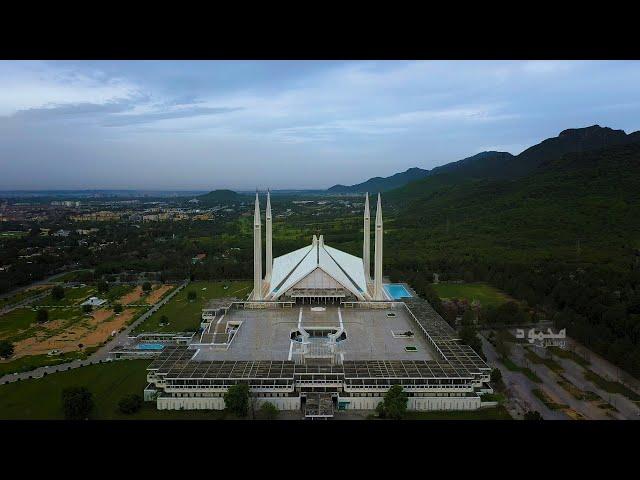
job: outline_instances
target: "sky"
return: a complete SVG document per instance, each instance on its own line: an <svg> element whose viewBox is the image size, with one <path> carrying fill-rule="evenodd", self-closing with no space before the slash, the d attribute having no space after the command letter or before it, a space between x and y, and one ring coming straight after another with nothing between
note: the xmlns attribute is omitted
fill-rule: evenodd
<svg viewBox="0 0 640 480"><path fill-rule="evenodd" d="M629 132L640 130L640 61L58 61L0 61L0 189L164 189L173 190L326 188L336 184L355 184L374 176L387 176L414 166L429 169L488 150L508 151L515 154L565 129L597 124Z"/></svg>

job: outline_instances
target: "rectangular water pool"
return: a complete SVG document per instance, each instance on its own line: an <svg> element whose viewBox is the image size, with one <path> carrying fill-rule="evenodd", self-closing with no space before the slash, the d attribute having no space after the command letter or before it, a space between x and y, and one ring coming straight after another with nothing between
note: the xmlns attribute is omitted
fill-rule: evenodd
<svg viewBox="0 0 640 480"><path fill-rule="evenodd" d="M407 289L403 284L385 284L384 286L385 290L392 299L398 299L412 297L411 293Z"/></svg>
<svg viewBox="0 0 640 480"><path fill-rule="evenodd" d="M141 343L137 345L136 344L136 349L143 350L161 350L164 348L164 344L160 343Z"/></svg>

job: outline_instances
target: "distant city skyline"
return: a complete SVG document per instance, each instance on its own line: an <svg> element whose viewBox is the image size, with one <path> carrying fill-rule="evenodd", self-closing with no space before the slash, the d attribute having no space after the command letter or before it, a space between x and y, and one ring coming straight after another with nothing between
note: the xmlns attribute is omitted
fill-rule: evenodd
<svg viewBox="0 0 640 480"><path fill-rule="evenodd" d="M563 130L597 124L630 132L640 129L640 61L149 61L0 61L0 190L75 189L207 190L216 189L322 189L337 184L355 184L375 176L388 176L413 166L428 169L491 149L515 154Z"/></svg>

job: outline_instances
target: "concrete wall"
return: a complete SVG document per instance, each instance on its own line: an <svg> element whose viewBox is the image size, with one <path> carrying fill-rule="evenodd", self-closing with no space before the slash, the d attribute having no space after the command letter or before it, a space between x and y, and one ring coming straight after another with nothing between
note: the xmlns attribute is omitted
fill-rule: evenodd
<svg viewBox="0 0 640 480"><path fill-rule="evenodd" d="M157 408L160 410L178 410L182 409L187 410L221 410L225 408L224 397L157 397ZM301 407L299 397L254 397L250 400L255 401L255 408L258 409L265 402L269 402L273 404L280 410L299 410Z"/></svg>
<svg viewBox="0 0 640 480"><path fill-rule="evenodd" d="M409 397L408 402L407 409L419 411L446 410L475 410L481 407L480 397ZM377 397L340 397L338 401L351 402L347 405L347 409L366 410L371 410L375 409L379 402L383 401L383 396Z"/></svg>

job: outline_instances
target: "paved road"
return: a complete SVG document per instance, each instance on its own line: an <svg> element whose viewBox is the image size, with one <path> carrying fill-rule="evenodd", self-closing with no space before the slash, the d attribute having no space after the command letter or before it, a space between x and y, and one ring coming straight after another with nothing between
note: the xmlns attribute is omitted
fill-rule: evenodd
<svg viewBox="0 0 640 480"><path fill-rule="evenodd" d="M567 405L572 409L582 415L585 419L594 420L606 420L611 419L606 410L598 408L597 404L589 401L576 399L574 396L557 383L561 378L544 364L539 364L533 363L527 360L524 355L526 351L522 345L514 344L512 351L512 359L516 364L530 368L543 382L543 390L549 395L554 402ZM535 352L541 357L546 353L539 350Z"/></svg>
<svg viewBox="0 0 640 480"><path fill-rule="evenodd" d="M492 345L480 334L483 346L483 351L487 357L488 362L491 366L499 368L502 374L503 380L508 390L508 396L510 400L506 406L513 418L518 419L522 419L525 412L529 410L533 410L538 411L544 420L565 420L569 418L562 412L550 409L532 393L533 389L538 388L538 384L532 381L522 373L511 371L498 360L498 355Z"/></svg>
<svg viewBox="0 0 640 480"><path fill-rule="evenodd" d="M190 281L186 280L181 284L168 295L155 304L146 312L142 315L133 323L127 327L121 332L111 339L108 343L84 360L76 360L67 363L51 366L41 367L31 371L17 374L10 374L0 377L0 384L31 378L41 378L45 373L48 374L103 362L107 360L109 351L117 345L126 343L129 333L148 318L180 291L187 286Z"/></svg>

